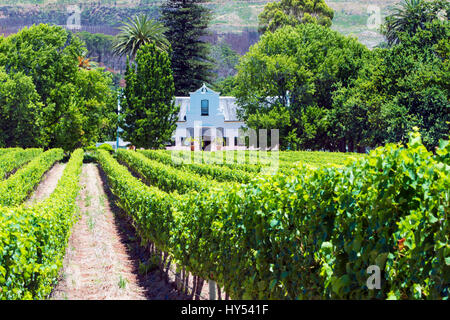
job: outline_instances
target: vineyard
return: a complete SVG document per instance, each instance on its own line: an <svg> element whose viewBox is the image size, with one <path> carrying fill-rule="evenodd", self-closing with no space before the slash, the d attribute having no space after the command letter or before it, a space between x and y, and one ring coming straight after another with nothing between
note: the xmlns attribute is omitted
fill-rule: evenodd
<svg viewBox="0 0 450 320"><path fill-rule="evenodd" d="M119 150L113 153L99 148L85 152L79 149L68 156L59 149L0 149L0 299L48 299L61 279L61 270L66 262L72 237L77 237L77 226L80 222L80 190L87 187L80 178L86 167L95 165L104 177L103 187L112 193L117 204L131 222L143 249L155 248L167 258L158 261L162 270L171 264L184 273L215 283L232 299L447 299L450 279L449 211L450 205L450 144L444 140L434 154L426 150L418 133L413 133L407 146L390 144L372 151L368 155L319 152L204 152L172 153L165 150ZM32 203L28 200L56 162L66 164L55 188L46 199ZM367 288L367 268L374 265L381 269L381 287L372 291ZM148 261L141 261L144 267L154 260L154 256ZM102 226L91 224L93 230Z"/></svg>

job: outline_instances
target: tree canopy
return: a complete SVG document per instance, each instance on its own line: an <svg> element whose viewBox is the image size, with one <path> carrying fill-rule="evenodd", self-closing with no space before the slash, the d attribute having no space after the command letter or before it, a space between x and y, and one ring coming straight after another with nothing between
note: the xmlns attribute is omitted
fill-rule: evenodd
<svg viewBox="0 0 450 320"><path fill-rule="evenodd" d="M126 86L121 99L121 126L124 130L122 136L127 140L137 147L150 148L163 148L167 142L170 142L172 135L176 128L176 122L178 118L179 107L174 104L174 84L170 61L169 54L161 51L156 48L155 44L151 43L142 46L137 52L135 63L128 67L125 76Z"/></svg>
<svg viewBox="0 0 450 320"><path fill-rule="evenodd" d="M171 59L176 95L187 95L191 92L196 90L204 83L211 83L214 77L213 70L214 66L210 57L211 45L203 39L208 33L207 29L211 19L211 10L201 4L205 0L168 0L162 7L161 18L167 29L166 35L171 45L172 49Z"/></svg>
<svg viewBox="0 0 450 320"><path fill-rule="evenodd" d="M42 106L34 85L32 79L21 72L13 74L6 73L4 67L0 67L0 147L18 146L23 147L32 147L38 143L37 139L39 135L38 129L35 124L38 119L38 114L39 110Z"/></svg>
<svg viewBox="0 0 450 320"><path fill-rule="evenodd" d="M8 146L15 146L21 143L25 146L58 147L69 150L84 146L96 141L101 130L107 126L112 125L114 121L111 117L111 110L115 109L115 95L111 88L111 77L101 69L89 67L89 61L85 59L86 50L82 41L76 36L60 27L41 24L24 29L6 38L0 38L0 65L3 69L3 87L13 86L13 82L23 84L23 88L15 91L17 102L0 97L0 108L7 109L11 106L15 105L13 116L15 121L6 121L8 126L16 126L15 129L9 129L10 137L4 142ZM19 134L24 131L24 127L28 128L25 134L29 138L22 138Z"/></svg>
<svg viewBox="0 0 450 320"><path fill-rule="evenodd" d="M354 87L341 98L343 103L336 106L346 108L351 105L352 110L364 108L369 115L367 123L372 127L371 134L366 139L366 143L373 146L389 142L406 142L408 138L408 132L414 127L419 127L425 145L430 148L438 145L439 139L445 138L450 130L449 77L449 63L448 58L450 51L449 35L450 31L448 21L441 21L436 19L420 29L412 36L405 34L400 35L400 43L389 49L377 49L374 53L378 57L375 61L371 71L361 75ZM369 118L377 118L381 126L376 124ZM357 128L348 131L358 132ZM375 134L376 130L383 134Z"/></svg>
<svg viewBox="0 0 450 320"><path fill-rule="evenodd" d="M264 127L263 122L272 124L264 119L266 113L279 118L275 123L280 125L283 146L310 148L316 149L321 147L336 148L327 137L328 122L327 115L328 110L332 108L332 97L337 85L347 87L351 80L358 76L358 71L364 63L364 58L368 53L368 49L361 44L355 39L344 36L326 27L315 24L303 24L296 27L286 26L275 31L264 34L258 43L242 58L238 68L235 92L238 102L242 107L241 118L246 121L250 121L251 126L257 129ZM259 127L258 119L262 121Z"/></svg>
<svg viewBox="0 0 450 320"><path fill-rule="evenodd" d="M386 21L382 28L383 35L385 35L389 45L398 44L400 40L400 34L405 33L412 36L421 29L425 29L427 23L431 22L436 19L447 19L450 12L450 3L445 0L436 0L432 1L418 0L404 0L393 9L393 13L386 17Z"/></svg>
<svg viewBox="0 0 450 320"><path fill-rule="evenodd" d="M334 11L328 6L324 0L282 0L280 1L268 3L264 8L263 12L259 16L259 29L261 32L270 31L274 31L278 28L289 25L294 26L303 23L316 23L325 26L330 27L334 16Z"/></svg>
<svg viewBox="0 0 450 320"><path fill-rule="evenodd" d="M389 142L406 142L410 131L418 127L425 145L430 148L437 146L440 139L445 138L450 130L449 77L449 41L448 4L441 0L425 1L412 0L402 13L396 12L386 19L384 30L390 30L391 39L389 48L378 48L370 51L355 39L347 37L318 24L304 24L282 27L273 32L267 31L255 46L240 60L237 77L219 84L229 91L235 93L242 108L240 116L250 128L279 128L282 148L351 151L365 152L366 148L373 148ZM418 7L426 11L417 12Z"/></svg>
<svg viewBox="0 0 450 320"><path fill-rule="evenodd" d="M158 49L165 51L168 49L168 42L164 34L167 30L161 22L151 19L146 14L141 14L132 18L128 18L128 21L123 23L119 33L117 34L113 48L114 53L120 56L129 55L134 58L138 49L143 45L149 43L154 42Z"/></svg>

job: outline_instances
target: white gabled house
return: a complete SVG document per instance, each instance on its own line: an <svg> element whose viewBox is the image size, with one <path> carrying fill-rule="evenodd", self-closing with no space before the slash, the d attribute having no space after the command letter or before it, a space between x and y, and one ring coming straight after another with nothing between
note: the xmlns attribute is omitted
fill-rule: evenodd
<svg viewBox="0 0 450 320"><path fill-rule="evenodd" d="M173 136L172 148L179 149L204 150L228 150L246 148L238 141L239 131L245 123L237 119L237 113L238 107L235 102L236 98L227 96L221 97L219 93L212 90L204 84L201 88L194 92L191 92L189 97L175 97L175 102L180 108L177 124L177 128Z"/></svg>

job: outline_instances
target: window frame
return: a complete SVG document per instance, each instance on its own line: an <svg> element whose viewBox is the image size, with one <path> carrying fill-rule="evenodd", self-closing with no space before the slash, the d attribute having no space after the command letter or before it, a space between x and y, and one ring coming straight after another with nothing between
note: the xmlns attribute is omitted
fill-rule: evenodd
<svg viewBox="0 0 450 320"><path fill-rule="evenodd" d="M207 99L202 99L201 102L201 116L209 116L209 100ZM204 113L203 104L206 100L206 113Z"/></svg>

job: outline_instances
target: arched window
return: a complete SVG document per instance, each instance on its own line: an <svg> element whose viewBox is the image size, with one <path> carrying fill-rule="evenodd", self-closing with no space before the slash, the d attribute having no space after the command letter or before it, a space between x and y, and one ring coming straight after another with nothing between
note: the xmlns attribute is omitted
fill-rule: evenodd
<svg viewBox="0 0 450 320"><path fill-rule="evenodd" d="M208 116L209 114L209 100L201 100L201 116Z"/></svg>

